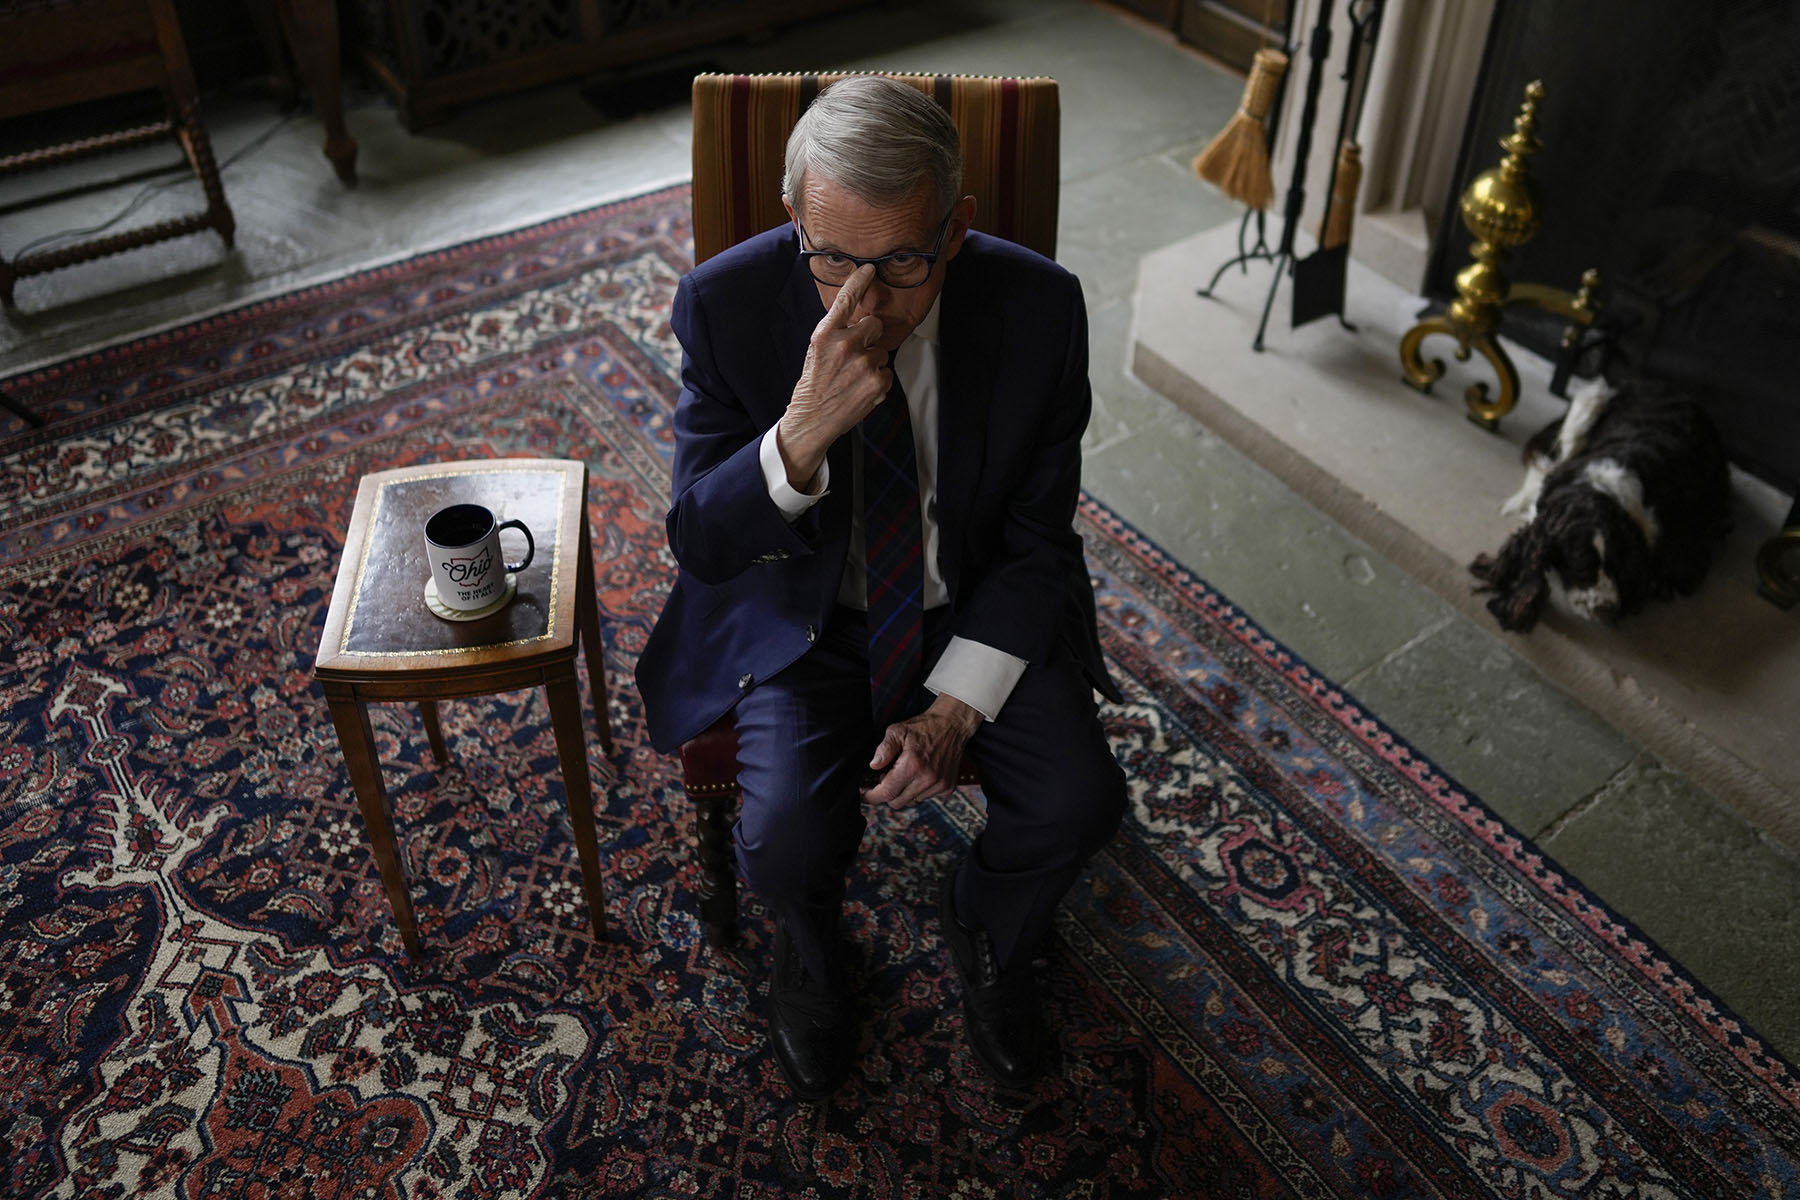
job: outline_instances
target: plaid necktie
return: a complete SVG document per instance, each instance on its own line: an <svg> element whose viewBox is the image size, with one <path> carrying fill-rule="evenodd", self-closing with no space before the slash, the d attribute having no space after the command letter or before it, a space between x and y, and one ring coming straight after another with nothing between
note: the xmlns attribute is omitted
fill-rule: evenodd
<svg viewBox="0 0 1800 1200"><path fill-rule="evenodd" d="M916 692L921 669L923 634L923 584L920 498L914 446L907 402L896 371L887 399L860 423L862 434L869 663L872 707L877 733L909 713L904 710Z"/></svg>

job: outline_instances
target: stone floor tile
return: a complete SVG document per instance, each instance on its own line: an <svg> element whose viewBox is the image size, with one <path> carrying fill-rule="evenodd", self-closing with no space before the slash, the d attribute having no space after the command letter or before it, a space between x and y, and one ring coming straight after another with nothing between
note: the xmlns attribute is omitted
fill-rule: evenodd
<svg viewBox="0 0 1800 1200"><path fill-rule="evenodd" d="M1722 997L1791 1062L1800 1062L1800 992L1795 988L1794 952L1800 945L1800 860L1750 827L1680 776L1652 762L1637 762L1615 779L1589 804L1539 842L1561 865L1646 933L1709 988Z"/></svg>
<svg viewBox="0 0 1800 1200"><path fill-rule="evenodd" d="M1138 284L1139 255L1135 248L1144 244L1168 244L1205 227L1231 219L1237 209L1210 186L1161 155L1152 155L1063 184L1060 201L1057 260L1081 277L1092 302L1096 297L1103 303L1131 296Z"/></svg>
<svg viewBox="0 0 1800 1200"><path fill-rule="evenodd" d="M1458 615L1399 652L1359 674L1338 678L1349 691L1459 782L1529 836L1539 835L1572 807L1595 792L1632 760L1636 747L1599 719L1547 683L1494 637Z"/></svg>
<svg viewBox="0 0 1800 1200"><path fill-rule="evenodd" d="M1448 608L1236 451L1177 412L1085 455L1083 479L1086 490L1111 506L1320 671L1340 681L1380 661L1424 630L1448 620Z"/></svg>

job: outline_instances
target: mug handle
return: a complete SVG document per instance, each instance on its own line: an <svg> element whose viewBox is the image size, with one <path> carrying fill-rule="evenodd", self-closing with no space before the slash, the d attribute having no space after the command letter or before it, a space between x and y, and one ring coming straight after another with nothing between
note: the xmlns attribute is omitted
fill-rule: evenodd
<svg viewBox="0 0 1800 1200"><path fill-rule="evenodd" d="M524 560L518 563L505 563L506 572L518 573L526 569L533 559L535 551L534 540L530 531L524 523L517 519L511 519L499 523L495 528L496 533L507 528L516 528L525 535L527 542L527 550Z"/></svg>

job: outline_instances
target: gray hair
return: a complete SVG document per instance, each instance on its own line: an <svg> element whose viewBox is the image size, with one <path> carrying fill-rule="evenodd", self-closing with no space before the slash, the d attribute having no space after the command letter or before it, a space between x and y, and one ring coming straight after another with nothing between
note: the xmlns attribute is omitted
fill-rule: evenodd
<svg viewBox="0 0 1800 1200"><path fill-rule="evenodd" d="M845 78L825 88L800 117L787 142L782 194L796 210L809 173L831 180L870 204L883 206L910 199L922 180L931 180L939 201L938 212L947 212L961 195L962 159L958 130L942 108L915 88L881 76L862 75Z"/></svg>

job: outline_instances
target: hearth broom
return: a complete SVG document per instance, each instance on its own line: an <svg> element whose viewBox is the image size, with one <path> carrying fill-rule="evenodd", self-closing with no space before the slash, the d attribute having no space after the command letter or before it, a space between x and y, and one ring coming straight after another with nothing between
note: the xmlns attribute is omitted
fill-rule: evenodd
<svg viewBox="0 0 1800 1200"><path fill-rule="evenodd" d="M1273 203L1274 191L1268 152L1268 132L1264 123L1275 100L1289 61L1283 50L1266 47L1257 51L1240 106L1228 124L1192 161L1194 173L1218 187L1225 195L1258 210L1265 210Z"/></svg>
<svg viewBox="0 0 1800 1200"><path fill-rule="evenodd" d="M1318 236L1318 244L1321 249L1331 249L1349 244L1357 194L1359 189L1362 170L1360 147L1356 142L1346 140L1341 144L1326 212L1322 218Z"/></svg>

